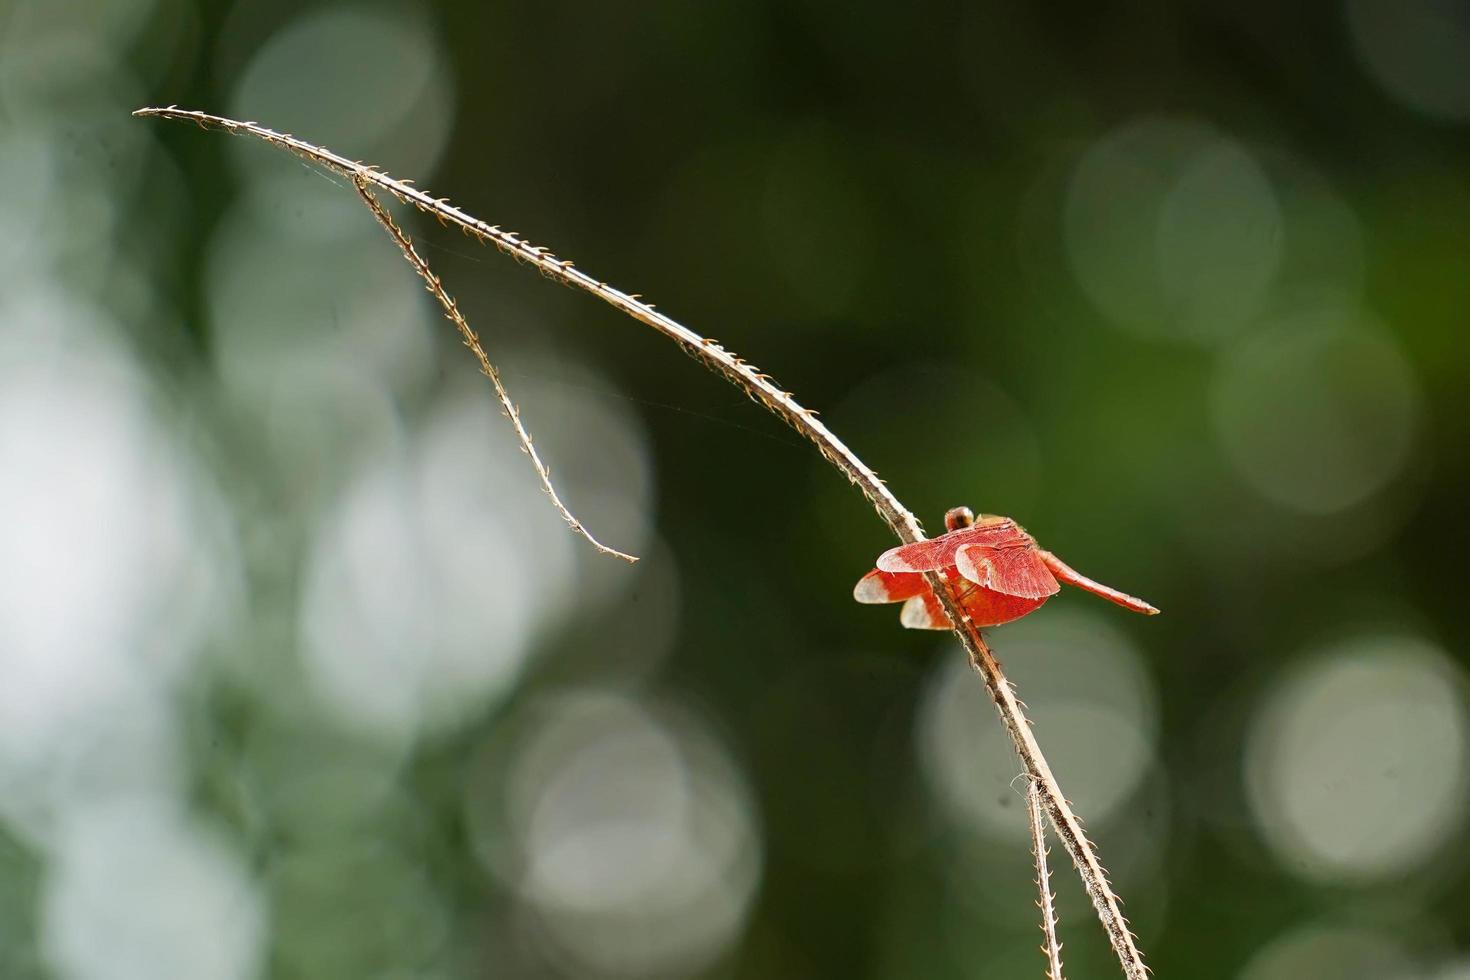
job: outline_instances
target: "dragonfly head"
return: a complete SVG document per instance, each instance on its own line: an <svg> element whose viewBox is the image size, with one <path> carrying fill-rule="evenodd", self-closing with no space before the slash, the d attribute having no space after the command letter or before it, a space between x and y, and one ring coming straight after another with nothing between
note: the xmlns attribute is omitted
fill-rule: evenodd
<svg viewBox="0 0 1470 980"><path fill-rule="evenodd" d="M945 523L946 531L953 531L972 526L975 520L975 515L969 507L960 506L948 510L945 515Z"/></svg>

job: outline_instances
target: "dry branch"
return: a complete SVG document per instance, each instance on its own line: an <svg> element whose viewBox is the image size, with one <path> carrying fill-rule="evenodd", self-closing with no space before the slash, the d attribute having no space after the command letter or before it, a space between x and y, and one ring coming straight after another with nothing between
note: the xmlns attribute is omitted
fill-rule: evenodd
<svg viewBox="0 0 1470 980"><path fill-rule="evenodd" d="M532 266L549 278L589 293L667 337L692 356L731 382L814 444L819 453L855 484L901 541L909 544L925 538L920 523L883 482L814 415L764 374L726 349L657 311L634 294L627 294L590 276L541 247L534 246L516 234L484 222L446 202L372 168L296 138L259 125L174 107L137 109L135 115L180 120L261 139L354 181L379 188L433 217ZM938 596L975 670L981 675L1024 768L1040 792L1049 819L1072 860L1128 980L1146 980L1148 972L1094 848L1053 775L1007 678L976 627L968 621L945 578L931 571L924 577Z"/></svg>
<svg viewBox="0 0 1470 980"><path fill-rule="evenodd" d="M1037 905L1041 913L1041 928L1044 935L1044 943L1041 948L1047 960L1047 980L1064 980L1061 957L1061 945L1057 937L1057 921L1054 898L1051 890L1050 875L1047 858L1049 853L1045 839L1040 790L1038 784L1028 777L1026 794L1028 818L1037 877L1038 899Z"/></svg>
<svg viewBox="0 0 1470 980"><path fill-rule="evenodd" d="M522 423L519 411L510 398L497 369L489 359L475 332L458 309L457 303L443 287L442 282L417 251L411 239L397 224L372 193L362 176L354 176L354 184L363 200L379 223L393 239L406 259L424 281L427 289L440 305L446 316L459 330L465 344L475 356L483 373L491 382L504 413L511 423L523 451L529 457L545 492L568 525L601 553L632 563L639 561L636 557L605 545L598 541L569 510L560 498L551 481L549 470L535 450L532 438Z"/></svg>

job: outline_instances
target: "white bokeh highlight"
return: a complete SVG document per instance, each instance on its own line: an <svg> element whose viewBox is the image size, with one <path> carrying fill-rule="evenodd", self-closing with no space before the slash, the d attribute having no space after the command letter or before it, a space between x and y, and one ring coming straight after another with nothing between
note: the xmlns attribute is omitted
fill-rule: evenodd
<svg viewBox="0 0 1470 980"><path fill-rule="evenodd" d="M1261 311L1282 262L1284 220L1270 181L1256 159L1241 145L1199 121L1150 116L1121 127L1091 146L1076 165L1065 203L1064 232L1069 257L1079 284L1101 313L1118 328L1143 336L1212 343L1237 333Z"/></svg>
<svg viewBox="0 0 1470 980"><path fill-rule="evenodd" d="M81 812L66 821L59 834L57 857L48 868L41 905L43 950L59 975L75 980L156 980L167 976L196 980L250 980L260 974L266 928L263 902L242 859L224 840L165 804L104 806Z"/></svg>
<svg viewBox="0 0 1470 980"><path fill-rule="evenodd" d="M1137 789L1155 761L1157 733L1156 694L1136 648L1123 633L1092 612L1048 608L1046 618L1032 618L1008 626L996 638L997 654L1003 658L1008 673L1025 695L1036 730L1046 733L1047 757L1070 798L1095 828L1105 824ZM988 695L964 659L946 657L935 672L920 715L918 737L921 760L933 791L950 818L969 830L1007 845L1025 840L1029 832L1018 808L1020 767L1011 744L997 721Z"/></svg>
<svg viewBox="0 0 1470 980"><path fill-rule="evenodd" d="M323 448L346 432L367 440L384 421L374 412L365 420L354 414L361 397L341 401L344 373L358 376L358 384L394 391L423 377L432 364L432 331L441 326L420 282L350 190L294 169L251 189L224 217L209 244L207 278L211 338L222 379L247 411L271 415L278 400L286 403L283 411L309 432L333 424L323 435Z"/></svg>
<svg viewBox="0 0 1470 980"><path fill-rule="evenodd" d="M1444 964L1427 972L1426 980L1470 980L1470 959L1461 958L1452 963Z"/></svg>
<svg viewBox="0 0 1470 980"><path fill-rule="evenodd" d="M168 794L181 778L173 729L171 695L238 594L232 539L216 489L187 451L162 424L140 370L109 339L117 327L103 314L54 294L22 293L0 307L0 473L0 646L0 775L9 785L0 798L0 813L44 845L56 819L74 806L116 796Z"/></svg>
<svg viewBox="0 0 1470 980"><path fill-rule="evenodd" d="M564 695L539 704L513 750L504 777L501 822L479 809L484 803L471 798L470 824L480 827L479 844L493 871L511 884L536 925L548 957L574 976L668 977L696 975L737 940L760 877L761 842L748 789L740 770L706 725L689 711L662 702L651 704L613 693L588 691Z"/></svg>
<svg viewBox="0 0 1470 980"><path fill-rule="evenodd" d="M350 474L315 526L305 569L299 628L302 656L313 692L347 727L405 741L461 722L508 692L541 630L561 625L571 608L588 615L635 583L638 573L593 551L566 526L547 499L482 376L466 372L446 390L426 420L380 452L372 453ZM652 484L645 441L632 416L584 393L537 384L533 377L518 377L525 421L551 465L560 490L582 519L625 546L639 549L650 531L649 499Z"/></svg>
<svg viewBox="0 0 1470 980"><path fill-rule="evenodd" d="M1408 873L1461 834L1470 770L1465 678L1444 651L1422 640L1405 636L1362 636L1316 653L1271 689L1248 732L1244 774L1248 796L1260 833L1288 872L1313 882L1368 881Z"/></svg>
<svg viewBox="0 0 1470 980"><path fill-rule="evenodd" d="M421 729L455 721L504 691L520 670L541 617L567 592L573 570L571 536L526 535L522 509L549 507L534 491L508 428L484 393L464 391L448 402L407 450L370 461L348 484L317 528L306 571L301 624L302 654L316 693L344 724L411 740Z"/></svg>
<svg viewBox="0 0 1470 980"><path fill-rule="evenodd" d="M1392 336L1369 316L1350 308L1327 307L1277 318L1235 346L1218 364L1211 392L1212 418L1225 456L1248 485L1274 503L1302 513L1320 515L1336 513L1362 503L1386 488L1407 466L1421 421L1423 396L1408 361Z"/></svg>
<svg viewBox="0 0 1470 980"><path fill-rule="evenodd" d="M422 9L356 4L309 10L278 31L255 53L238 81L227 113L237 119L255 119L341 153L420 180L427 180L447 145L453 119L455 88L447 69L450 61L435 27L424 16ZM289 156L238 140L232 148L240 162L240 175L255 182L291 169Z"/></svg>

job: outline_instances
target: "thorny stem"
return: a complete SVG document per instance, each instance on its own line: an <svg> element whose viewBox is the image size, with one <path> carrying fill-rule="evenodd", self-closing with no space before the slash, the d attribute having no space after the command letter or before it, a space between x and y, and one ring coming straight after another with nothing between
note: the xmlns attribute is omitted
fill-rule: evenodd
<svg viewBox="0 0 1470 980"><path fill-rule="evenodd" d="M486 223L449 204L369 166L257 124L170 106L139 109L134 115L196 122L199 126L254 136L355 181L372 185L533 267L550 279L591 294L670 339L696 359L731 382L814 444L819 453L855 484L902 542L911 543L925 539L920 523L875 474L814 415L764 374L726 349L654 309L635 294L627 294L576 269L572 263L524 240L517 234ZM1009 681L978 631L960 607L947 582L936 572L927 572L925 578L942 603L975 670L981 675L1021 762L1041 792L1046 813L1073 862L1128 980L1146 980L1147 969L1097 855L1050 769Z"/></svg>
<svg viewBox="0 0 1470 980"><path fill-rule="evenodd" d="M1061 946L1056 933L1057 920L1047 858L1049 852L1046 844L1039 784L1028 776L1026 794L1028 819L1037 874L1038 900L1037 905L1041 912L1041 926L1044 936L1044 944L1041 948L1047 960L1047 980L1064 980L1061 957Z"/></svg>
<svg viewBox="0 0 1470 980"><path fill-rule="evenodd" d="M397 224L372 193L364 177L354 174L354 184L359 194L381 226L388 232L442 308L446 316L459 330L466 346L472 351L479 363L482 372L491 382L504 413L511 423L523 450L529 457L545 492L568 525L601 553L632 563L639 561L636 557L604 545L596 539L563 503L552 484L549 471L535 450L531 436L522 423L518 409L511 400L498 371L488 357L476 334L459 310L456 302L444 288L441 281L417 251L411 239Z"/></svg>
<svg viewBox="0 0 1470 980"><path fill-rule="evenodd" d="M942 585L936 592L968 654L972 666L981 676L992 697L1024 768L1039 788L1049 820L1068 853L1119 960L1127 980L1146 980L1149 972L1097 853L1060 787L1032 733L1031 724L996 658L958 603L945 580L934 573L924 573L931 586Z"/></svg>

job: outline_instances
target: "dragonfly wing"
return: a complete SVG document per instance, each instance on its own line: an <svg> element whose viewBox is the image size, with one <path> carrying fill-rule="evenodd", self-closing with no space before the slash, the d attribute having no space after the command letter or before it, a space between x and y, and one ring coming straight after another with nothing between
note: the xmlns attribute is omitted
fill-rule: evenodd
<svg viewBox="0 0 1470 980"><path fill-rule="evenodd" d="M901 612L900 621L902 626L912 629L946 630L951 628L951 623L938 600L931 591L906 600Z"/></svg>
<svg viewBox="0 0 1470 980"><path fill-rule="evenodd" d="M1028 543L1003 547L993 547L981 544L962 545L956 552L956 568L964 578L994 592L1026 599L1043 599L1057 593L1061 587L1036 548Z"/></svg>
<svg viewBox="0 0 1470 980"><path fill-rule="evenodd" d="M854 588L853 595L857 602L870 604L900 602L928 592L928 585L919 573L889 572L875 569L861 578Z"/></svg>
<svg viewBox="0 0 1470 980"><path fill-rule="evenodd" d="M920 572L944 569L954 565L956 550L966 545L982 545L997 547L1030 543L1030 538L1010 518L984 518L972 526L952 531L938 537L897 547L882 554L876 562L878 570L890 572Z"/></svg>

